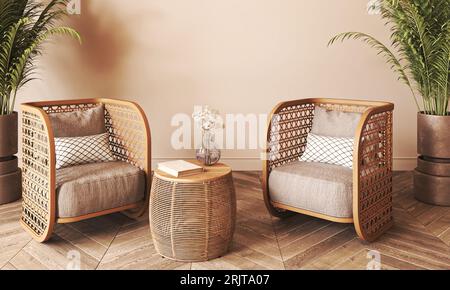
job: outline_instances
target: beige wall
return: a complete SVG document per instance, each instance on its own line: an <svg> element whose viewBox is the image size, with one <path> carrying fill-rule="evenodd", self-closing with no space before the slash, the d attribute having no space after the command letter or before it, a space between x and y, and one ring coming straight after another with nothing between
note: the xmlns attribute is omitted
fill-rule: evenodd
<svg viewBox="0 0 450 290"><path fill-rule="evenodd" d="M154 159L191 157L193 152L171 150L170 137L174 129L170 124L171 117L178 112L191 114L194 105L208 104L224 113L268 113L274 105L283 100L311 97L355 98L392 101L396 104L395 127L395 153L397 169L413 169L416 152L416 121L414 104L408 91L374 52L361 44L354 42L327 48L329 38L340 31L361 30L386 41L388 33L379 17L368 15L365 0L104 0L82 0L82 16L72 16L69 22L80 31L85 43L79 47L74 42L58 38L49 48L41 63L40 80L21 91L19 102L34 100L96 97L126 98L139 102L149 116L153 135ZM232 163L236 169L258 169L258 152L254 150L224 152L225 161Z"/></svg>

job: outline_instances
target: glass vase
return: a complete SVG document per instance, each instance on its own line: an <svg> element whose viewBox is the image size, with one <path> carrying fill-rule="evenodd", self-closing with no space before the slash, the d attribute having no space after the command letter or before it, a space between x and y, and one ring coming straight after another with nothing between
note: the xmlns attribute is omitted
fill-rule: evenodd
<svg viewBox="0 0 450 290"><path fill-rule="evenodd" d="M221 152L217 147L216 143L215 142L215 134L208 130L206 130L202 132L202 142L200 148L196 150L196 159L201 162L206 166L211 166L215 164L219 161L221 156Z"/></svg>

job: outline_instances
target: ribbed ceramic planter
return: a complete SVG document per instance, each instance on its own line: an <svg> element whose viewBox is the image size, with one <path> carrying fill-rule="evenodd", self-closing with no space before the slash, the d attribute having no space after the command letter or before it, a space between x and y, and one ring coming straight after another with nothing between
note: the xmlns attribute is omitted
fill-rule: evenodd
<svg viewBox="0 0 450 290"><path fill-rule="evenodd" d="M21 197L21 172L18 166L18 162L17 157L13 156L18 152L18 115L16 111L12 114L8 115L0 115L0 204L8 203L17 200Z"/></svg>
<svg viewBox="0 0 450 290"><path fill-rule="evenodd" d="M414 177L415 195L417 199L426 203L442 206L450 206L450 116L435 116L419 113L418 118L418 152L420 156L418 160L418 166L415 172Z"/></svg>

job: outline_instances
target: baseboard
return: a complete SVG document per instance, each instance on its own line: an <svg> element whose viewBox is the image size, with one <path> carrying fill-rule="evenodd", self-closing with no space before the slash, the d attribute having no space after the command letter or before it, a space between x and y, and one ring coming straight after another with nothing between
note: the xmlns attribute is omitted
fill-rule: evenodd
<svg viewBox="0 0 450 290"><path fill-rule="evenodd" d="M262 161L258 158L225 158L227 157L221 159L221 162L225 163L232 167L236 171L260 171L262 168ZM417 157L395 157L394 160L394 171L411 171L415 169L417 165ZM152 167L156 168L157 164L161 162L173 160L181 158L153 158L152 163Z"/></svg>
<svg viewBox="0 0 450 290"><path fill-rule="evenodd" d="M394 158L394 170L397 171L410 171L414 170L417 166L417 157L398 157Z"/></svg>

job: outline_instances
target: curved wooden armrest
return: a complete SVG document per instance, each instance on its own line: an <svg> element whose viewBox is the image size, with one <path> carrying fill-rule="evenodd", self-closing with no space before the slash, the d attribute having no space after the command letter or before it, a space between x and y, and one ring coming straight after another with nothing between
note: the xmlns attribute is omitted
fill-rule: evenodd
<svg viewBox="0 0 450 290"><path fill-rule="evenodd" d="M105 118L106 128L113 140L112 144L114 152L119 159L133 164L139 167L145 171L151 171L151 164L150 160L151 152L151 138L149 124L146 116L143 110L138 104L128 101L108 99L99 99L97 100L105 105L106 114Z"/></svg>
<svg viewBox="0 0 450 290"><path fill-rule="evenodd" d="M29 105L22 105L22 165L23 175L22 179L23 189L23 207L21 221L24 228L39 242L43 242L49 239L53 230L55 219L55 152L54 137L48 116L43 109Z"/></svg>
<svg viewBox="0 0 450 290"><path fill-rule="evenodd" d="M268 174L272 169L287 163L298 159L305 149L306 139L311 129L314 109L314 99L299 100L284 102L275 107L269 116L267 132L267 148L265 149L266 157L265 163Z"/></svg>
<svg viewBox="0 0 450 290"><path fill-rule="evenodd" d="M314 103L314 99L299 100L284 102L275 107L269 116L267 132L267 145L265 151L263 164L262 183L264 198L266 206L272 215L282 217L290 213L278 209L273 206L270 200L268 181L270 173L274 168L284 165L284 164L298 160L303 153L306 147L307 137L312 127L313 112L315 107Z"/></svg>
<svg viewBox="0 0 450 290"><path fill-rule="evenodd" d="M392 203L393 137L393 116L394 104L386 104L367 109L358 127L356 134L355 141L353 173L353 212L355 228L361 239L368 241L373 241L393 225L392 209Z"/></svg>
<svg viewBox="0 0 450 290"><path fill-rule="evenodd" d="M143 110L138 104L128 101L109 99L96 99L105 105L105 122L106 128L110 135L110 144L114 154L118 159L134 165L142 169L146 175L146 192L145 201L142 206L134 210L127 211L127 215L134 218L140 216L146 212L149 199L151 184L151 137L149 124L146 116Z"/></svg>

